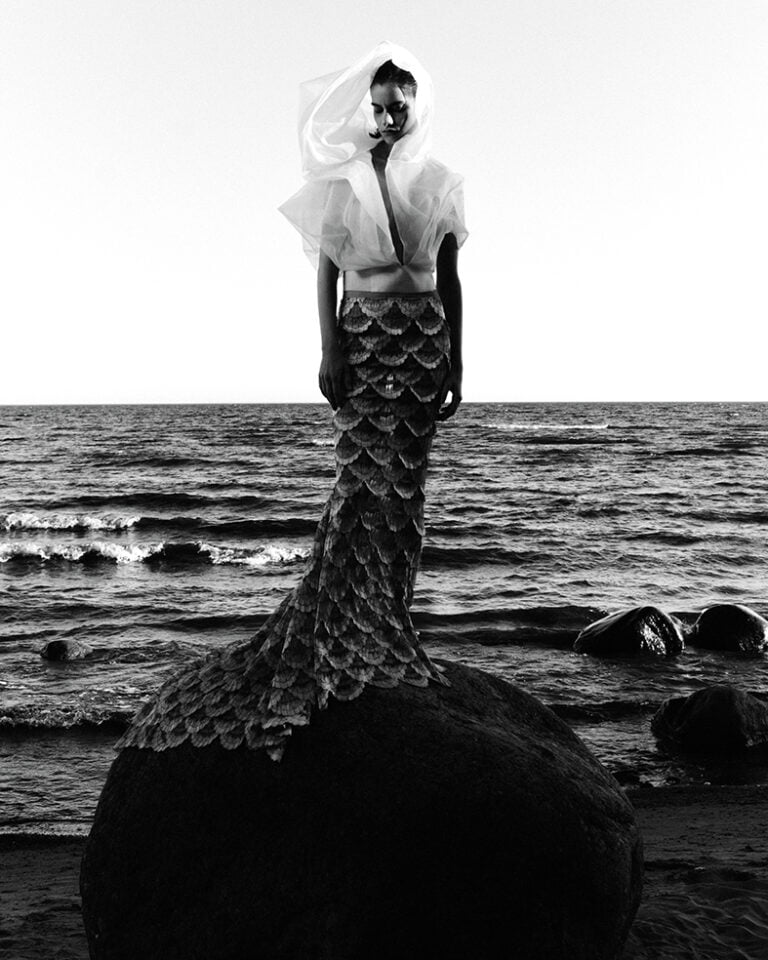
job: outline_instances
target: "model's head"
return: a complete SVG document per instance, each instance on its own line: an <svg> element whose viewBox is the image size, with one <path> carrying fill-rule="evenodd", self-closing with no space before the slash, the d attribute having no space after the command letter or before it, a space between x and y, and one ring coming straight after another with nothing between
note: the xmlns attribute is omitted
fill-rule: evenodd
<svg viewBox="0 0 768 960"><path fill-rule="evenodd" d="M370 92L376 130L372 135L376 139L380 139L390 145L409 133L416 121L415 100L417 85L413 74L397 66L389 59L379 67L372 80Z"/></svg>

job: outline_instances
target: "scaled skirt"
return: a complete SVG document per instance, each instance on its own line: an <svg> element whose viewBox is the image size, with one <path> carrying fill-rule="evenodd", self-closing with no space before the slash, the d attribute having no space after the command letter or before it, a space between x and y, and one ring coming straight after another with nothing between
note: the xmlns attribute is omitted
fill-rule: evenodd
<svg viewBox="0 0 768 960"><path fill-rule="evenodd" d="M407 295L346 294L338 318L340 342L353 378L352 389L334 415L336 482L317 528L311 554L301 580L252 639L219 649L170 678L139 712L118 746L163 750L188 740L200 747L218 740L225 748L265 749L273 759L280 759L292 729L308 724L313 707L324 708L330 695L345 701L358 696L366 684L387 688L403 682L424 686L431 680L445 682L421 647L409 613L423 536L424 489L428 458L439 404L439 391L449 365L450 340L442 306L436 293Z"/></svg>

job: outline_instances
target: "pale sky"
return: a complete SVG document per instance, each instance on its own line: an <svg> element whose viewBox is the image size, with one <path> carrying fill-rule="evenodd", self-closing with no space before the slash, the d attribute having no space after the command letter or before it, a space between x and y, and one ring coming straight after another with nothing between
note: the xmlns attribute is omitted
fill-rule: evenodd
<svg viewBox="0 0 768 960"><path fill-rule="evenodd" d="M217 0L0 0L0 314L3 354L0 403L318 401L319 338L313 273L294 230L275 208L301 185L296 127L299 82L346 66L385 38L409 48L432 74L436 91L435 156L465 175L469 238L459 258L465 295L465 399L470 400L765 400L764 333L768 319L768 2L762 0Z"/></svg>

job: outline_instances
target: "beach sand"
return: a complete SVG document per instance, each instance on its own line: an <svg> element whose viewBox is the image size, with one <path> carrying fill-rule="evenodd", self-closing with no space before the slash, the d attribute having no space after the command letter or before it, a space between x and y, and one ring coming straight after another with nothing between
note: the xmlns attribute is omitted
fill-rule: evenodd
<svg viewBox="0 0 768 960"><path fill-rule="evenodd" d="M622 960L765 960L768 956L768 832L765 825L768 812L768 786L738 787L673 787L627 791L638 815L645 842L646 868L644 897ZM0 836L0 955L11 960L87 960L88 954L79 906L78 875L84 840L45 838L20 839Z"/></svg>
<svg viewBox="0 0 768 960"><path fill-rule="evenodd" d="M768 809L768 785L719 787L672 787L627 791L636 810L644 839L646 864L643 899L622 960L764 960L768 957L768 832L765 825Z"/></svg>

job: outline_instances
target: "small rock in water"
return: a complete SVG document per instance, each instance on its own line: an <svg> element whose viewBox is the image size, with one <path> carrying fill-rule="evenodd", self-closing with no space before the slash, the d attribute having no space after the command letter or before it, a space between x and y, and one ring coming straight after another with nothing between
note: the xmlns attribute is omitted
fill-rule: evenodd
<svg viewBox="0 0 768 960"><path fill-rule="evenodd" d="M451 686L369 688L351 702L334 701L291 737L281 763L242 746L230 751L216 743L197 749L187 742L161 752L127 747L115 759L101 797L81 868L83 914L92 960L239 960L257 956L273 960L439 960L614 960L619 956L641 894L643 852L634 812L620 787L563 721L523 690L481 671L443 662Z"/></svg>
<svg viewBox="0 0 768 960"><path fill-rule="evenodd" d="M761 655L768 650L768 621L749 607L738 604L718 604L703 611L694 625L689 638L691 644L703 648L737 652L757 656Z"/></svg>
<svg viewBox="0 0 768 960"><path fill-rule="evenodd" d="M63 661L84 659L93 655L93 648L86 643L76 640L65 639L51 641L45 645L40 654L43 658L54 661Z"/></svg>
<svg viewBox="0 0 768 960"><path fill-rule="evenodd" d="M679 654L685 648L680 622L654 606L642 606L612 614L590 624L580 632L573 646L575 652L603 656L646 656L669 657Z"/></svg>
<svg viewBox="0 0 768 960"><path fill-rule="evenodd" d="M768 747L768 706L758 699L728 684L710 686L687 697L671 698L664 702L652 719L651 729L657 738L670 742L682 749L699 752L730 753Z"/></svg>

